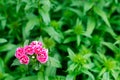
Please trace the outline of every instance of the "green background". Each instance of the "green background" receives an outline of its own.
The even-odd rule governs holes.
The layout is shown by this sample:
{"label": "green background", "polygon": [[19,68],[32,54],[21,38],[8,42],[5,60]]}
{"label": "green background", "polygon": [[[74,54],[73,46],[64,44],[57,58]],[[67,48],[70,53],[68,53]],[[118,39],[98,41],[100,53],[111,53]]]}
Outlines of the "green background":
{"label": "green background", "polygon": [[[0,0],[0,80],[120,80],[120,0]],[[17,47],[22,47],[26,45],[35,40],[40,41],[44,43],[44,47],[48,48],[49,52],[49,61],[45,64],[30,63],[30,65],[23,65],[18,62],[14,55]]]}

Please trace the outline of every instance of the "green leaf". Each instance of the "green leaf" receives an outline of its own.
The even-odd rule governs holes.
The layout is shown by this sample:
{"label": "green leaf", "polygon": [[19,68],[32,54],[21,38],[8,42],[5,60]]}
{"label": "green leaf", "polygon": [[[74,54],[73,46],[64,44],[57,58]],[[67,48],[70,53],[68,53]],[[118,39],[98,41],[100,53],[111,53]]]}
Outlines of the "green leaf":
{"label": "green leaf", "polygon": [[30,30],[32,30],[35,26],[39,24],[39,20],[38,17],[32,14],[31,14],[27,15],[27,16],[29,20],[26,25],[24,29],[23,27],[23,35],[24,37],[28,37],[30,34]]}
{"label": "green leaf", "polygon": [[66,78],[66,80],[74,80],[75,76],[76,75],[71,74],[68,74]]}
{"label": "green leaf", "polygon": [[6,44],[2,46],[0,46],[0,52],[7,51],[8,51],[14,48],[15,47],[17,47],[13,44],[9,43],[7,44]]}
{"label": "green leaf", "polygon": [[43,5],[42,8],[37,9],[39,10],[39,14],[43,17],[42,18],[46,25],[48,25],[50,22],[50,18],[49,14],[50,6],[51,4],[49,0],[41,0],[41,4]]}
{"label": "green leaf", "polygon": [[[82,15],[81,11],[77,9],[71,8],[66,8],[69,10],[73,12],[77,15],[79,16],[83,16]],[[81,14],[81,15],[80,15],[80,14]]]}
{"label": "green leaf", "polygon": [[[26,76],[28,77],[23,77],[17,80],[38,80],[37,77],[38,76]],[[42,80],[42,79],[41,78],[41,80]]]}
{"label": "green leaf", "polygon": [[60,61],[52,57],[49,57],[49,61],[47,63],[48,66],[57,67],[58,68],[62,67],[62,64],[61,66]]}
{"label": "green leaf", "polygon": [[99,57],[95,58],[97,59],[102,63],[106,62],[107,60],[106,56],[102,53],[101,53],[98,51],[97,50],[98,54]]}
{"label": "green leaf", "polygon": [[27,31],[32,30],[34,26],[38,23],[38,21],[37,17],[35,17],[27,22],[25,30]]}
{"label": "green leaf", "polygon": [[24,46],[29,44],[29,40],[25,40],[24,45]]}
{"label": "green leaf", "polygon": [[22,2],[21,4],[20,1],[17,1],[16,12],[18,13],[21,7]]}
{"label": "green leaf", "polygon": [[87,26],[86,32],[83,34],[87,36],[87,37],[91,37],[91,33],[92,35],[94,28],[95,30],[95,21],[92,17],[88,17]]}
{"label": "green leaf", "polygon": [[39,71],[38,75],[38,79],[35,80],[45,80],[45,76],[44,73]]}
{"label": "green leaf", "polygon": [[66,43],[64,44],[72,42],[76,40],[75,37],[71,36],[71,37],[64,38],[66,39],[62,42],[64,43]]}
{"label": "green leaf", "polygon": [[102,68],[102,69],[99,74],[98,77],[102,76],[106,71],[106,68]]}
{"label": "green leaf", "polygon": [[115,80],[117,80],[118,77],[120,73],[118,69],[118,71],[114,70],[110,71],[113,73],[111,73]]}
{"label": "green leaf", "polygon": [[109,42],[103,42],[101,43],[110,49],[115,53],[118,54],[120,51],[118,47],[117,47],[113,44]]}
{"label": "green leaf", "polygon": [[8,41],[7,40],[3,38],[0,38],[0,43],[4,43]]}
{"label": "green leaf", "polygon": [[77,35],[77,46],[79,46],[81,41],[81,36],[79,35]]}
{"label": "green leaf", "polygon": [[78,64],[72,63],[74,64],[70,64],[67,70],[70,74],[71,73],[75,71],[75,70],[78,66]]}
{"label": "green leaf", "polygon": [[43,9],[47,12],[49,12],[51,5],[50,0],[41,0],[40,3],[43,4],[42,9]]}
{"label": "green leaf", "polygon": [[1,27],[1,29],[3,29],[4,31],[6,24],[7,21],[5,16],[3,16],[0,14]]}
{"label": "green leaf", "polygon": [[2,20],[1,23],[2,29],[6,29],[5,28],[7,21],[6,19]]}
{"label": "green leaf", "polygon": [[4,65],[4,63],[2,59],[0,57],[0,73],[3,73],[5,68]]}
{"label": "green leaf", "polygon": [[48,66],[47,67],[45,71],[45,75],[48,76],[56,76],[56,69],[57,71],[56,67]]}
{"label": "green leaf", "polygon": [[87,74],[91,79],[91,80],[95,80],[95,78],[92,73],[87,70],[83,70],[83,73]]}
{"label": "green leaf", "polygon": [[111,26],[108,20],[106,13],[101,9],[95,6],[94,8],[94,12],[101,17],[108,27],[112,27]]}
{"label": "green leaf", "polygon": [[85,2],[84,7],[84,13],[85,13],[93,7],[94,3],[92,2]]}
{"label": "green leaf", "polygon": [[[55,80],[67,80],[65,78],[67,77],[64,76],[57,76],[56,75]],[[51,80],[52,80],[52,79],[51,78]]]}
{"label": "green leaf", "polygon": [[69,29],[63,32],[65,33],[63,34],[67,35],[71,34],[75,31],[73,29]]}
{"label": "green leaf", "polygon": [[84,32],[83,26],[81,21],[78,19],[76,20],[76,24],[74,28],[74,33],[78,35],[82,35]]}
{"label": "green leaf", "polygon": [[110,80],[110,77],[108,72],[105,72],[103,75],[102,80]]}
{"label": "green leaf", "polygon": [[75,56],[76,56],[73,51],[69,48],[67,49],[69,56],[69,58],[72,60],[74,60]]}
{"label": "green leaf", "polygon": [[15,59],[11,65],[12,66],[14,66],[21,65],[18,59]]}
{"label": "green leaf", "polygon": [[15,78],[9,74],[7,75],[6,75],[4,80],[15,80]]}
{"label": "green leaf", "polygon": [[44,12],[44,11],[39,9],[39,13],[41,14],[42,18],[46,25],[47,23],[47,26],[50,22],[50,17],[48,12]]}
{"label": "green leaf", "polygon": [[63,39],[63,35],[60,33],[59,33],[56,31],[55,30],[53,27],[46,27],[42,29],[47,32],[51,37],[59,43],[61,43],[62,39]]}
{"label": "green leaf", "polygon": [[15,54],[16,47],[15,47],[13,48],[11,49],[13,50],[8,51],[5,57],[5,60],[4,60],[6,64]]}
{"label": "green leaf", "polygon": [[89,64],[84,64],[83,67],[87,69],[91,69],[96,65],[93,63],[87,63]]}

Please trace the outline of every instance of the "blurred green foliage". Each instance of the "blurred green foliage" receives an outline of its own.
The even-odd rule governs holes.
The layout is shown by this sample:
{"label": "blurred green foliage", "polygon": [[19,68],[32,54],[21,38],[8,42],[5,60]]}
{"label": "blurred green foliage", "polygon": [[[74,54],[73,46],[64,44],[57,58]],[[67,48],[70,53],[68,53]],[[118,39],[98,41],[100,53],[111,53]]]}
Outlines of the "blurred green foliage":
{"label": "blurred green foliage", "polygon": [[[57,80],[120,80],[120,34],[119,36],[120,28],[120,0],[0,0],[0,80]],[[14,58],[15,51],[18,46],[23,46],[34,40],[42,41],[44,43],[45,47],[49,49],[49,60],[46,64],[42,65],[35,64],[26,66],[27,65],[20,65],[18,61]]]}

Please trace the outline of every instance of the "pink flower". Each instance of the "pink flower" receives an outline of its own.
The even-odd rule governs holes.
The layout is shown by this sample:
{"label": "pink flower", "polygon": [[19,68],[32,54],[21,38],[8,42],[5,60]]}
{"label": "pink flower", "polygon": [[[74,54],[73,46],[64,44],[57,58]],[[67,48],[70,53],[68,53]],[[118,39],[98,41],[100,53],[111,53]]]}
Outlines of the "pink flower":
{"label": "pink flower", "polygon": [[34,53],[34,49],[33,46],[29,45],[28,45],[24,47],[25,53],[31,55],[35,54]]}
{"label": "pink flower", "polygon": [[24,55],[25,55],[24,50],[24,48],[18,47],[15,54],[15,57],[19,59]]}
{"label": "pink flower", "polygon": [[26,66],[29,62],[29,57],[27,55],[23,55],[20,59],[20,63],[22,64],[26,64]]}
{"label": "pink flower", "polygon": [[41,63],[46,63],[48,60],[48,50],[47,49],[43,49],[41,53],[37,54],[37,60]]}
{"label": "pink flower", "polygon": [[36,46],[35,46],[34,50],[35,54],[37,54],[41,52],[42,51],[42,47],[38,45]]}
{"label": "pink flower", "polygon": [[42,42],[36,41],[34,41],[29,44],[31,45],[26,45],[26,46],[22,48],[20,47],[17,48],[15,55],[16,58],[18,58],[21,64],[26,64],[27,65],[28,64],[30,59],[29,60],[29,56],[31,56],[35,53],[34,57],[35,55],[37,59],[40,63],[46,63],[48,60],[48,50],[42,47],[43,46]]}
{"label": "pink flower", "polygon": [[40,46],[42,47],[43,43],[42,45],[42,42],[37,41],[33,41],[29,44],[32,45],[34,47],[39,45]]}

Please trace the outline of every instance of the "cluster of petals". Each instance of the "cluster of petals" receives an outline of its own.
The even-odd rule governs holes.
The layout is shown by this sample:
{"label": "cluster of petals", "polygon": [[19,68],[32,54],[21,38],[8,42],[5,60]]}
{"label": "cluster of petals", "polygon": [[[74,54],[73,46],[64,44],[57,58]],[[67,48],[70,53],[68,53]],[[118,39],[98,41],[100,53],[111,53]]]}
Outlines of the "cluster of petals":
{"label": "cluster of petals", "polygon": [[43,46],[42,42],[37,41],[33,41],[29,44],[31,45],[27,45],[23,47],[18,47],[16,50],[15,56],[18,60],[19,58],[19,60],[21,64],[28,64],[30,60],[29,56],[35,55],[37,60],[41,63],[46,63],[48,59],[48,49],[43,48]]}

